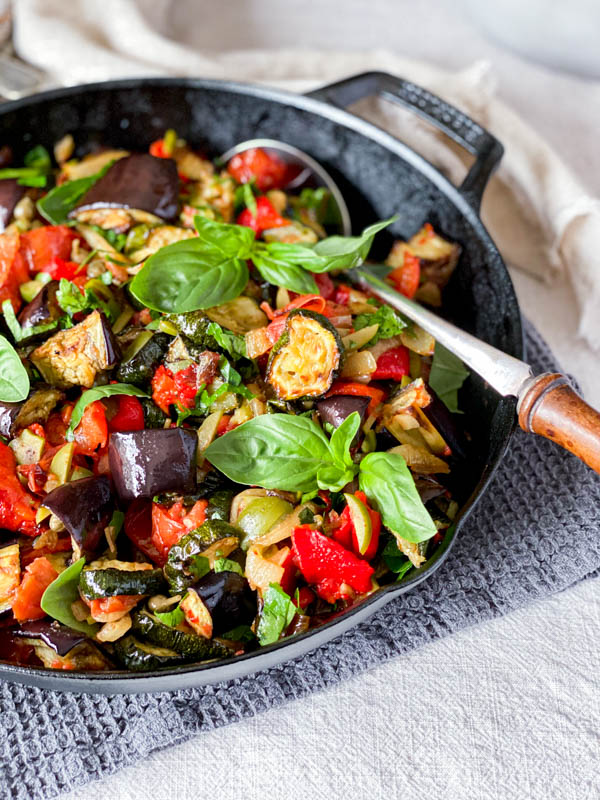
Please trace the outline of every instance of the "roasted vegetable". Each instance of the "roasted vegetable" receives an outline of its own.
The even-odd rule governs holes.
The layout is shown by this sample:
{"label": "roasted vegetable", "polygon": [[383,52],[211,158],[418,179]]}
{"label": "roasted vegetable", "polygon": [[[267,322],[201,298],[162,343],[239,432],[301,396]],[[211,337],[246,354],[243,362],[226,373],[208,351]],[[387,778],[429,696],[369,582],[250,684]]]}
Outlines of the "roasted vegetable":
{"label": "roasted vegetable", "polygon": [[[59,320],[63,313],[56,298],[56,294],[59,287],[59,281],[55,280],[50,280],[38,293],[33,300],[23,307],[18,316],[18,321],[21,326],[23,335],[25,337],[29,328]],[[49,336],[49,331],[42,335]]]}
{"label": "roasted vegetable", "polygon": [[264,497],[257,497],[249,502],[241,512],[235,521],[237,526],[244,532],[240,544],[243,550],[247,550],[251,543],[264,535],[269,531],[281,520],[293,511],[293,506],[288,501],[276,496],[268,496]]}
{"label": "roasted vegetable", "polygon": [[221,520],[213,519],[206,522],[197,529],[182,537],[170,550],[164,572],[173,593],[179,593],[184,591],[193,584],[196,579],[191,570],[194,558],[201,555],[205,556],[210,547],[216,553],[216,543],[224,558],[239,544],[239,529]]}
{"label": "roasted vegetable", "polygon": [[142,388],[150,382],[154,371],[163,358],[172,339],[168,335],[161,333],[154,334],[150,331],[142,331],[126,350],[116,372],[116,379]]}
{"label": "roasted vegetable", "polygon": [[256,598],[244,577],[235,572],[226,571],[216,573],[210,572],[193,585],[211,615],[213,624],[213,635],[218,635],[240,625],[249,624],[256,614]]}
{"label": "roasted vegetable", "polygon": [[230,512],[233,496],[233,492],[229,491],[222,491],[214,493],[209,499],[209,504],[206,510],[206,518],[209,520],[219,520],[228,521],[230,516]]}
{"label": "roasted vegetable", "polygon": [[173,650],[140,641],[133,635],[128,635],[114,642],[115,656],[122,665],[128,669],[136,671],[146,671],[153,670],[183,662],[183,656]]}
{"label": "roasted vegetable", "polygon": [[197,437],[195,431],[178,428],[158,430],[144,430],[111,434],[109,445],[109,464],[117,493],[122,500],[130,500],[143,497],[150,498],[161,492],[175,491],[185,493],[193,491],[195,485]]}
{"label": "roasted vegetable", "polygon": [[284,331],[272,350],[267,371],[267,380],[271,385],[279,399],[288,401],[308,397],[319,397],[326,393],[333,383],[338,373],[343,351],[343,346],[337,331],[325,317],[315,312],[298,309],[289,314]]}
{"label": "roasted vegetable", "polygon": [[169,159],[159,159],[147,154],[139,153],[120,159],[89,189],[69,216],[85,222],[88,218],[85,212],[111,208],[133,209],[143,211],[161,219],[170,220],[176,216],[178,209],[178,177],[175,162]]}
{"label": "roasted vegetable", "polygon": [[45,423],[54,407],[64,396],[63,392],[54,388],[43,386],[34,391],[26,400],[20,403],[0,403],[0,435],[7,437],[14,436],[17,431],[34,423]]}
{"label": "roasted vegetable", "polygon": [[19,637],[31,639],[39,639],[60,656],[64,656],[71,651],[78,645],[85,641],[87,637],[83,634],[74,630],[55,621],[50,622],[45,619],[21,623],[19,627],[14,630],[14,635]]}
{"label": "roasted vegetable", "polygon": [[257,303],[253,298],[242,295],[231,301],[211,308],[205,311],[207,318],[240,335],[244,335],[248,331],[263,327],[268,322],[265,313],[259,308]]}
{"label": "roasted vegetable", "polygon": [[149,398],[140,398],[144,414],[144,427],[151,429],[163,429],[168,418],[166,414]]}
{"label": "roasted vegetable", "polygon": [[0,548],[0,614],[10,609],[12,604],[12,597],[20,582],[21,571],[20,564],[20,553],[18,543],[14,543]]}
{"label": "roasted vegetable", "polygon": [[331,424],[335,428],[339,427],[345,419],[356,411],[360,416],[363,422],[370,402],[370,397],[365,397],[346,395],[337,395],[317,402],[317,410],[322,422]]}
{"label": "roasted vegetable", "polygon": [[72,538],[75,560],[82,554],[92,554],[97,550],[112,512],[110,484],[106,476],[84,478],[66,483],[50,492],[43,500],[44,507],[48,509],[62,522]]}
{"label": "roasted vegetable", "polygon": [[188,660],[200,660],[216,658],[224,658],[231,655],[231,651],[218,643],[192,633],[174,627],[170,627],[159,621],[157,617],[147,610],[143,610],[133,613],[133,629],[136,634],[157,646],[167,648],[180,654]]}
{"label": "roasted vegetable", "polygon": [[17,179],[2,179],[0,182],[0,234],[7,227],[11,220],[13,215],[14,209],[25,193],[25,187],[18,184]]}
{"label": "roasted vegetable", "polygon": [[71,386],[84,386],[90,389],[99,373],[115,365],[119,356],[118,345],[104,314],[95,310],[81,322],[69,329],[61,331],[53,336],[33,351],[30,358],[48,384],[61,388],[67,388]]}
{"label": "roasted vegetable", "polygon": [[83,569],[80,576],[79,585],[81,595],[87,599],[91,599],[121,595],[147,595],[161,592],[165,587],[165,582],[162,570],[153,568],[150,564],[135,563],[112,560],[106,560],[93,563]]}

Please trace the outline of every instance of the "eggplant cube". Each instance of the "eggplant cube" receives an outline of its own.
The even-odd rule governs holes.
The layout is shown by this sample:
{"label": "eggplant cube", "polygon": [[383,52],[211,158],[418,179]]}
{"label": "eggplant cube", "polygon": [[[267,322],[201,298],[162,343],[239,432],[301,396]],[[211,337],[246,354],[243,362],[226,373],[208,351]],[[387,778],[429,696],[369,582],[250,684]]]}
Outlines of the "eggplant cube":
{"label": "eggplant cube", "polygon": [[14,209],[25,193],[25,187],[18,184],[17,179],[4,179],[0,181],[0,232],[3,232],[8,225],[13,215]]}
{"label": "eggplant cube", "polygon": [[76,557],[82,554],[92,554],[97,550],[111,513],[111,492],[109,480],[105,475],[97,477],[88,477],[66,483],[51,491],[43,500],[43,505],[60,519],[71,536]]}
{"label": "eggplant cube", "polygon": [[73,386],[92,387],[97,374],[113,366],[117,362],[119,355],[118,345],[110,326],[103,313],[95,310],[81,322],[69,329],[57,333],[33,351],[30,358],[48,384],[62,388]]}
{"label": "eggplant cube", "polygon": [[338,428],[352,413],[357,412],[361,418],[361,422],[364,420],[371,398],[367,397],[346,395],[337,395],[317,402],[317,409],[322,422],[331,424],[334,428]]}
{"label": "eggplant cube", "polygon": [[171,429],[149,429],[131,432],[113,433],[110,438],[109,447],[109,462],[117,493],[122,500],[131,500],[137,498],[151,498],[155,495],[166,491],[189,492],[195,489],[197,436],[195,431],[177,428]]}

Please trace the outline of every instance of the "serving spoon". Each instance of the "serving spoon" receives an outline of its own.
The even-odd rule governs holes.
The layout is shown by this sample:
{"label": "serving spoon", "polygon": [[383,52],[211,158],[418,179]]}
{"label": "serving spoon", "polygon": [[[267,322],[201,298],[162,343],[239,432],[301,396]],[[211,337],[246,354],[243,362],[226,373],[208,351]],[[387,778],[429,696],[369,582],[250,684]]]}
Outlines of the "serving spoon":
{"label": "serving spoon", "polygon": [[[535,376],[530,365],[482,341],[397,292],[365,265],[351,270],[346,274],[354,284],[368,291],[409,318],[423,328],[483,379],[502,396],[517,398],[516,411],[520,427],[525,431],[548,438],[575,455],[600,474],[600,413],[589,405],[576,393],[566,376],[560,373],[545,373]],[[234,156],[251,148],[261,148],[273,153],[288,164],[296,167],[295,178],[284,189],[294,189],[312,182],[328,189],[339,210],[340,230],[344,235],[351,235],[350,215],[342,195],[334,180],[321,165],[300,149],[286,143],[271,139],[253,139],[238,144],[220,157],[225,163]]]}

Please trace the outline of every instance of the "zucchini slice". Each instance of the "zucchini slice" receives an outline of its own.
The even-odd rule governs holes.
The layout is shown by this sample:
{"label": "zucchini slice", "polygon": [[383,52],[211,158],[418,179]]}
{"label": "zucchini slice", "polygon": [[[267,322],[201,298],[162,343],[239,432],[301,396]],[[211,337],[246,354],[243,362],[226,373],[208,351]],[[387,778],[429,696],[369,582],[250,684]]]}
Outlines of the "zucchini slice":
{"label": "zucchini slice", "polygon": [[118,640],[114,644],[115,656],[122,665],[128,669],[136,671],[146,671],[153,670],[183,662],[183,656],[171,649],[142,642],[132,635],[128,635]]}
{"label": "zucchini slice", "polygon": [[107,560],[93,563],[83,569],[80,576],[79,587],[82,596],[89,600],[120,595],[143,595],[156,594],[164,590],[165,582],[162,570],[138,563],[124,562],[113,560]]}
{"label": "zucchini slice", "polygon": [[338,374],[343,354],[343,345],[339,334],[327,318],[320,314],[302,309],[298,309],[289,314],[284,331],[272,349],[268,365],[266,378],[273,388],[278,399],[288,401],[304,398],[314,398],[323,396],[331,386]]}
{"label": "zucchini slice", "polygon": [[164,571],[172,593],[176,594],[185,592],[197,578],[189,573],[189,567],[196,556],[203,555],[214,560],[217,550],[222,549],[221,556],[225,557],[238,546],[241,533],[237,528],[222,520],[213,519],[205,521],[199,528],[184,536],[170,549]]}
{"label": "zucchini slice", "polygon": [[125,352],[122,360],[116,371],[117,380],[143,388],[150,382],[155,369],[162,360],[171,341],[171,337],[163,333],[153,333],[144,329],[137,336]]}
{"label": "zucchini slice", "polygon": [[183,631],[178,628],[170,627],[160,622],[151,612],[144,610],[135,612],[133,616],[133,630],[153,644],[177,652],[189,660],[200,660],[229,657],[233,654],[229,649],[216,642],[190,632]]}

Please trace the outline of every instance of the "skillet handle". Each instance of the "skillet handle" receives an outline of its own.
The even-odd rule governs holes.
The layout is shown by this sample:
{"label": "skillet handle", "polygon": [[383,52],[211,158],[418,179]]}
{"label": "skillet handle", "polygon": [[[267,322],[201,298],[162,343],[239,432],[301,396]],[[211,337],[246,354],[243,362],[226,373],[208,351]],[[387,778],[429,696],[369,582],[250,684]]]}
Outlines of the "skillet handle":
{"label": "skillet handle", "polygon": [[538,434],[555,442],[578,457],[594,470],[600,473],[600,413],[587,404],[574,390],[565,376],[557,373],[545,373],[533,379],[525,388],[519,399],[517,410],[520,427],[527,432]]}
{"label": "skillet handle", "polygon": [[307,96],[344,108],[368,96],[377,95],[411,109],[418,115],[431,123],[475,156],[475,160],[459,189],[473,207],[478,210],[487,181],[500,160],[504,151],[499,141],[477,123],[462,112],[427,90],[401,78],[382,72],[373,71],[354,76],[312,91]]}

